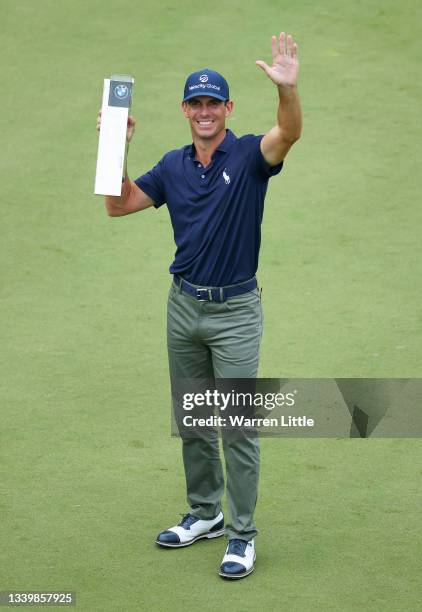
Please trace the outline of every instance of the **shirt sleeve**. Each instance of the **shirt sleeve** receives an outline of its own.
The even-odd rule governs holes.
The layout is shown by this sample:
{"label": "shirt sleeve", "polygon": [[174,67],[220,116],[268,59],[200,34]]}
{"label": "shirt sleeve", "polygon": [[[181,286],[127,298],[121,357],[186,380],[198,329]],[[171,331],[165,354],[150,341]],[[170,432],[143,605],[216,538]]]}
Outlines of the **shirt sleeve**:
{"label": "shirt sleeve", "polygon": [[283,166],[283,161],[273,167],[266,161],[261,151],[260,145],[263,135],[258,135],[251,138],[249,143],[250,149],[250,161],[253,172],[266,179],[276,175],[280,172]]}
{"label": "shirt sleeve", "polygon": [[155,208],[158,208],[166,202],[166,198],[164,182],[164,158],[162,158],[151,170],[137,178],[134,183],[154,201]]}

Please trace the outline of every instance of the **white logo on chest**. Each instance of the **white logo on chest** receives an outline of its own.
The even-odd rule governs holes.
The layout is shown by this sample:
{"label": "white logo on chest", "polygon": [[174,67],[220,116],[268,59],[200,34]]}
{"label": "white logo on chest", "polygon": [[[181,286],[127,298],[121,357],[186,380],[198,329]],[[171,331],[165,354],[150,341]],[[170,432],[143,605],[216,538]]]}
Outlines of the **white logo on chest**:
{"label": "white logo on chest", "polygon": [[226,173],[226,169],[224,169],[222,175],[225,181],[225,182],[227,185],[230,184],[230,176]]}

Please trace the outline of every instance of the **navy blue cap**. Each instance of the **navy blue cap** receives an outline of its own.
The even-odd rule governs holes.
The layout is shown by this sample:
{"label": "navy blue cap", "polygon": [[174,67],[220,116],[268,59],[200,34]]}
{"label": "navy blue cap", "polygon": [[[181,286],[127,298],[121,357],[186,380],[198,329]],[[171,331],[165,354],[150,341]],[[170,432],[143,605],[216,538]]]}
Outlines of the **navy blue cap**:
{"label": "navy blue cap", "polygon": [[222,75],[215,71],[206,68],[195,72],[188,76],[185,84],[183,101],[186,101],[194,97],[201,96],[210,96],[225,101],[229,99],[229,87],[227,82]]}

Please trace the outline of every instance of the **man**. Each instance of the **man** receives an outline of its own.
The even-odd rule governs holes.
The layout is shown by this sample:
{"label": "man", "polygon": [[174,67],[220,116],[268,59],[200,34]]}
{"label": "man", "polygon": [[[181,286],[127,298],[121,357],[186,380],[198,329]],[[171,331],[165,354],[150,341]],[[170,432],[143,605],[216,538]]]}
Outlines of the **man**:
{"label": "man", "polygon": [[[171,379],[256,378],[262,327],[262,311],[256,278],[264,200],[269,178],[280,172],[286,154],[301,134],[301,112],[297,88],[298,48],[292,37],[282,32],[279,38],[272,36],[272,67],[260,60],[256,62],[278,88],[279,102],[276,125],[262,137],[249,135],[238,138],[224,126],[233,109],[226,80],[217,72],[207,69],[190,74],[185,85],[182,110],[190,126],[193,144],[167,153],[153,169],[132,182],[125,171],[121,197],[106,196],[105,203],[109,216],[120,216],[167,203],[173,227],[177,251],[170,269],[173,277],[168,303],[168,353]],[[257,436],[222,436],[227,476],[227,498],[230,520],[225,528],[221,505],[224,483],[216,433],[205,433],[194,437],[182,437],[183,454],[189,510],[180,523],[160,533],[155,541],[159,546],[175,548],[189,545],[200,539],[218,537],[226,533],[228,544],[219,572],[222,577],[234,579],[245,577],[253,571],[256,558],[254,540],[257,530],[253,521],[259,473],[259,445]],[[136,121],[129,116],[127,135],[128,143],[133,135]]]}

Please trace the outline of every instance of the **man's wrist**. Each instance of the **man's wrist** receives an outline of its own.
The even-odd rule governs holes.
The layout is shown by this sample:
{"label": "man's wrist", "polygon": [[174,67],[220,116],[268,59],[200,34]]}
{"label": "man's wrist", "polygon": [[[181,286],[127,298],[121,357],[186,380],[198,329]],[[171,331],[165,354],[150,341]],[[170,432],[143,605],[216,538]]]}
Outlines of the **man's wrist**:
{"label": "man's wrist", "polygon": [[124,183],[127,175],[127,159],[129,147],[129,141],[126,140],[125,152],[124,157],[124,166],[122,179],[122,183]]}
{"label": "man's wrist", "polygon": [[289,94],[297,91],[297,84],[295,83],[293,84],[277,84],[277,88],[280,94],[281,95],[285,94]]}

